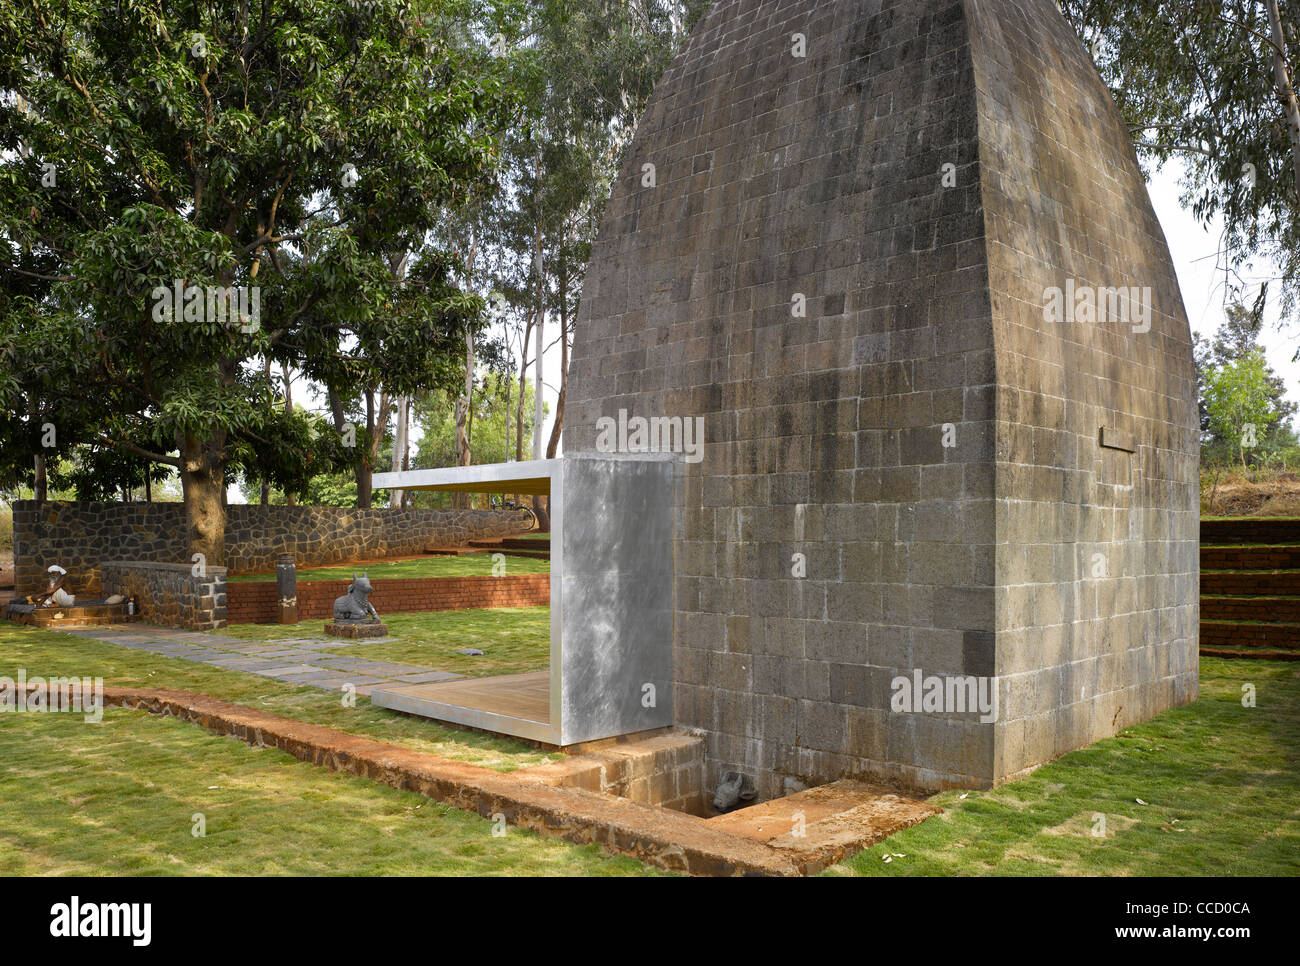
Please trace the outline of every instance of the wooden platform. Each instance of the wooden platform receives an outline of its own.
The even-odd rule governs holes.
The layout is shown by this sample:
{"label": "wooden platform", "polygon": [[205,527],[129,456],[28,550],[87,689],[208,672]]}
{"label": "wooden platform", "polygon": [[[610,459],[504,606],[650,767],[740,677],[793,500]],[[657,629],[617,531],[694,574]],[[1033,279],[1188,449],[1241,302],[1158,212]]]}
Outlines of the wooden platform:
{"label": "wooden platform", "polygon": [[534,672],[385,688],[371,693],[371,704],[433,719],[455,723],[488,731],[550,743],[556,742],[550,719],[550,671]]}

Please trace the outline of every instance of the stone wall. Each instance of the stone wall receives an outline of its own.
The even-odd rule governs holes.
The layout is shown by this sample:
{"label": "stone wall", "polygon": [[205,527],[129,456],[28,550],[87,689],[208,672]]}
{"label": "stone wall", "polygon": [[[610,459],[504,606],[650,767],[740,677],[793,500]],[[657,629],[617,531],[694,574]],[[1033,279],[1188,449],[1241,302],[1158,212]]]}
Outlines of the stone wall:
{"label": "stone wall", "polygon": [[137,617],[152,624],[201,631],[223,628],[227,623],[226,568],[209,567],[203,576],[195,576],[192,565],[134,561],[106,561],[101,564],[102,583],[105,596],[116,594],[137,598]]}
{"label": "stone wall", "polygon": [[[1196,695],[1196,413],[1190,335],[1172,267],[1123,123],[1086,54],[1050,0],[720,0],[656,88],[606,209],[577,321],[564,433],[566,455],[598,450],[602,416],[704,418],[703,460],[685,463],[683,494],[676,512],[675,720],[706,734],[708,785],[728,768],[754,775],[761,796],[857,774],[925,787],[988,786]],[[1044,321],[1046,287],[1149,285],[1154,303],[1149,331]],[[923,674],[997,679],[1004,718],[992,723],[971,712],[894,712],[893,681]],[[1110,562],[1100,577],[1090,568],[1097,552]]]}
{"label": "stone wall", "polygon": [[[374,560],[422,553],[427,546],[462,546],[475,539],[487,539],[519,533],[526,527],[527,515],[485,510],[358,509],[321,506],[283,506],[233,505],[227,508],[226,566],[231,574],[273,572],[280,553],[293,553],[300,568],[358,560]],[[45,588],[47,567],[55,563],[66,568],[79,595],[98,594],[101,586],[99,567],[102,561],[127,559],[170,563],[187,562],[183,505],[176,503],[142,504],[20,501],[14,504],[15,591],[22,596]]]}

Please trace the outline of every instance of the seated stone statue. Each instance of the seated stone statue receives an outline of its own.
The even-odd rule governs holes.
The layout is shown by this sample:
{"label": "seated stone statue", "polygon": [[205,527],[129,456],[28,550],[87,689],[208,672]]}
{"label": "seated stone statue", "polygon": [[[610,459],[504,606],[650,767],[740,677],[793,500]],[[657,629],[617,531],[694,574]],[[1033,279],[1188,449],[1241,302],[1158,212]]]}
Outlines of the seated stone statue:
{"label": "seated stone statue", "polygon": [[371,620],[378,621],[379,617],[374,607],[370,604],[368,599],[373,590],[365,572],[358,578],[354,571],[353,583],[349,585],[347,594],[336,599],[333,608],[334,620]]}
{"label": "seated stone statue", "polygon": [[71,593],[72,587],[65,569],[57,565],[52,565],[47,569],[50,575],[47,591],[39,597],[38,602],[41,606],[50,607],[69,607],[75,605],[75,595]]}

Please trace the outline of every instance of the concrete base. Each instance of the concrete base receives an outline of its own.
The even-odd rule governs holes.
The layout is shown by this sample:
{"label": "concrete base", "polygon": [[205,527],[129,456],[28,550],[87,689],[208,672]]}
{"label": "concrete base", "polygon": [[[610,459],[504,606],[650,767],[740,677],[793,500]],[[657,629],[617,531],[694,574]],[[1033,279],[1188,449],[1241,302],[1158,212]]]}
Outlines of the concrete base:
{"label": "concrete base", "polygon": [[332,621],[324,624],[324,632],[328,635],[353,639],[385,637],[389,633],[386,624],[379,622],[366,622]]}

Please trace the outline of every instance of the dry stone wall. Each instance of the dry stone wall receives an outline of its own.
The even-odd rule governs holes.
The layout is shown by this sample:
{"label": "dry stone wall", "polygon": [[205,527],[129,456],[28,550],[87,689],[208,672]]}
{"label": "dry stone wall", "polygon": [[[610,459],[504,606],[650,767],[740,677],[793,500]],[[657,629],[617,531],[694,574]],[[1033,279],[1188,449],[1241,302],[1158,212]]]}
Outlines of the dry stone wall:
{"label": "dry stone wall", "polygon": [[[357,560],[421,554],[427,546],[462,546],[475,539],[488,539],[520,533],[527,525],[525,514],[482,510],[362,509],[321,506],[268,506],[233,505],[227,508],[226,567],[231,574],[273,572],[280,553],[293,553],[300,568]],[[14,505],[16,592],[22,596],[45,588],[47,568],[54,563],[66,568],[79,595],[98,594],[101,587],[100,564],[108,559],[176,563],[187,562],[184,507],[174,503],[142,504],[20,501]]]}

